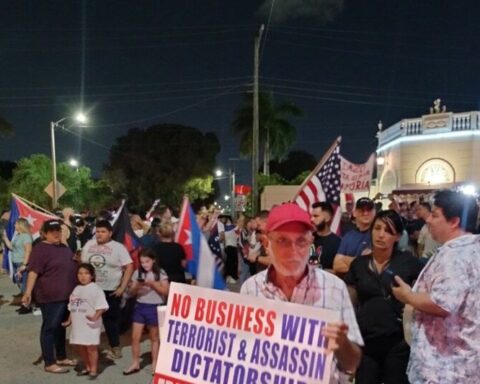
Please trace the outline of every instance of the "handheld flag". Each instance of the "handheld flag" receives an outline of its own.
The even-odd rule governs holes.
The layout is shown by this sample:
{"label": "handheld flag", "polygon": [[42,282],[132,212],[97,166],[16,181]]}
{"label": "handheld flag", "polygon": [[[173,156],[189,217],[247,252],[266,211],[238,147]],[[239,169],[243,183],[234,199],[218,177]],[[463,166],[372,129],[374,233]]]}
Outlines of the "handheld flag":
{"label": "handheld flag", "polygon": [[338,233],[340,229],[341,210],[340,203],[341,179],[340,148],[341,137],[338,137],[323,157],[315,168],[306,179],[301,186],[299,191],[293,201],[306,211],[309,212],[313,203],[326,201],[330,203],[334,211],[331,226],[331,232]]}
{"label": "handheld flag", "polygon": [[[33,204],[13,193],[10,208],[10,218],[7,227],[7,236],[11,242],[15,232],[15,223],[18,218],[24,218],[30,223],[32,237],[35,239],[40,236],[40,230],[44,221],[52,219],[59,219],[57,216],[37,206],[36,207],[42,209],[42,211],[35,209]],[[8,249],[6,249],[5,252],[2,267],[8,271],[11,277],[13,276],[13,270]]]}
{"label": "handheld flag", "polygon": [[125,246],[131,257],[133,261],[134,267],[137,268],[138,266],[139,253],[141,249],[141,243],[139,237],[135,233],[131,227],[129,213],[124,200],[122,204],[118,210],[117,210],[113,224],[113,228],[112,239],[121,243]]}
{"label": "handheld flag", "polygon": [[180,217],[179,226],[176,235],[176,241],[184,248],[187,258],[187,271],[192,274],[196,280],[198,286],[223,290],[226,286],[225,282],[217,266],[216,258],[209,246],[205,237],[202,233],[197,223],[195,214],[187,199],[185,196]]}

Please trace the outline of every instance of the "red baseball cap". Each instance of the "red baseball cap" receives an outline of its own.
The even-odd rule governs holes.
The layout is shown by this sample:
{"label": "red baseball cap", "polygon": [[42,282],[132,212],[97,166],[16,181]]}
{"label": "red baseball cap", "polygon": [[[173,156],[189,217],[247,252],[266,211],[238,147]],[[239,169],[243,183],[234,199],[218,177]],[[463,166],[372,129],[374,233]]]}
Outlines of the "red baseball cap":
{"label": "red baseball cap", "polygon": [[273,231],[277,229],[281,226],[290,223],[295,222],[303,224],[310,230],[315,230],[315,228],[311,221],[309,213],[300,208],[297,204],[291,203],[287,203],[274,207],[269,213],[266,225],[266,231],[269,232]]}

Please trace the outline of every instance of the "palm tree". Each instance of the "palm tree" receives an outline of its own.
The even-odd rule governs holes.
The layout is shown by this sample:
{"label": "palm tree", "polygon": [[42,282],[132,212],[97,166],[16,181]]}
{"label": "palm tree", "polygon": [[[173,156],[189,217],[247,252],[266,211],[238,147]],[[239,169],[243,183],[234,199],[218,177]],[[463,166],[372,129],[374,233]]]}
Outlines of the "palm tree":
{"label": "palm tree", "polygon": [[[289,102],[276,104],[272,93],[259,92],[259,146],[263,148],[263,160],[264,174],[269,176],[269,162],[272,160],[281,160],[285,157],[296,138],[296,129],[288,120],[288,116],[301,116],[302,112],[298,107]],[[253,114],[253,94],[247,93],[240,107],[236,110],[233,125],[233,132],[240,138],[240,153],[245,156],[252,155],[252,136]]]}

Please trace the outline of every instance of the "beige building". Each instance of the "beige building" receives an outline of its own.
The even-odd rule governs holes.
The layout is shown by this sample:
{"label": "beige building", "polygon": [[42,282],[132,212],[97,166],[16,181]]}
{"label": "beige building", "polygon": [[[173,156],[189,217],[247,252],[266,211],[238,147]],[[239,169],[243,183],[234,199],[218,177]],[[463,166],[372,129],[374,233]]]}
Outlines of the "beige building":
{"label": "beige building", "polygon": [[377,176],[376,191],[385,194],[393,193],[406,195],[423,193],[440,188],[446,188],[461,185],[469,185],[480,186],[480,112],[476,111],[459,113],[447,112],[445,107],[441,107],[441,102],[438,98],[430,109],[430,113],[417,118],[404,119],[384,130],[379,123],[377,158]]}

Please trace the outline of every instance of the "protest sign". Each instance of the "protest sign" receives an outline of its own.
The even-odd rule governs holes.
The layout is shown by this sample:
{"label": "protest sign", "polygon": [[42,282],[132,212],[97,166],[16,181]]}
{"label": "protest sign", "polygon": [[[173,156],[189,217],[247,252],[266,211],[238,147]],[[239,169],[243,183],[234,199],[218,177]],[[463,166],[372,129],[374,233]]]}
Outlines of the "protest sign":
{"label": "protest sign", "polygon": [[372,154],[366,163],[358,164],[353,163],[347,160],[341,155],[341,191],[345,193],[349,193],[369,191],[372,177],[375,160],[375,156]]}
{"label": "protest sign", "polygon": [[308,306],[260,298],[176,283],[171,283],[165,321],[161,330],[161,345],[155,373],[154,384],[191,384],[214,383],[222,384],[245,383],[281,383],[286,384],[329,383],[333,353],[327,349],[329,339],[323,336],[322,330],[327,323],[338,321],[340,315],[336,312]]}

